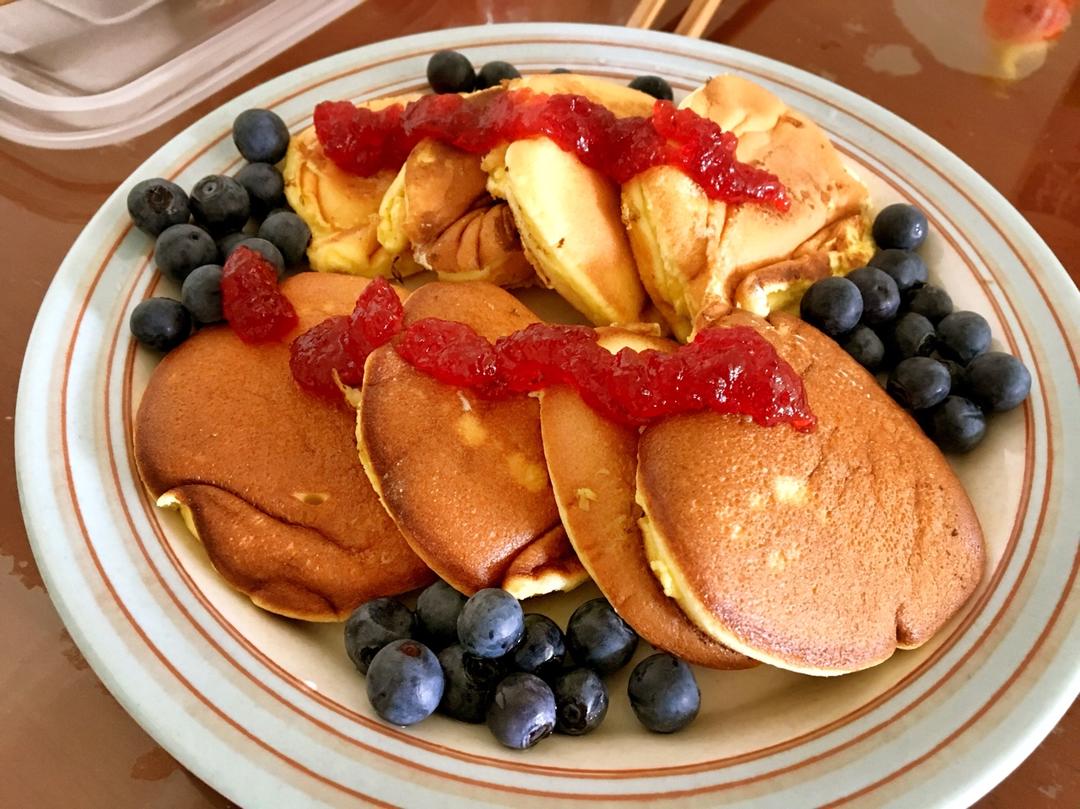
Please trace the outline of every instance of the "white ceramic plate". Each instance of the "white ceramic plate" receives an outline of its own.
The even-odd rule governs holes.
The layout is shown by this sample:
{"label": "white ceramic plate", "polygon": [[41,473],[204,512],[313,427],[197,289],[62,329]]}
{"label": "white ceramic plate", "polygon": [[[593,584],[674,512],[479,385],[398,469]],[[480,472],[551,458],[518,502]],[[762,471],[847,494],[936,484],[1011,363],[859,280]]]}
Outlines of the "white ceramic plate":
{"label": "white ceramic plate", "polygon": [[[658,33],[590,26],[512,25],[451,30],[380,43],[309,65],[256,88],[199,121],[156,153],[109,199],[74,244],[45,299],[27,351],[19,395],[17,461],[23,505],[35,552],[56,606],[94,669],[131,714],[180,761],[229,797],[248,806],[512,804],[521,807],[610,800],[647,803],[658,797],[690,803],[741,803],[788,808],[833,803],[922,806],[967,804],[1007,774],[1053,726],[1080,688],[1080,594],[1074,586],[1078,563],[1076,491],[1080,490],[1076,342],[1080,297],[1061,266],[1025,221],[989,185],[934,141],[878,106],[811,75],[741,51]],[[934,231],[923,253],[960,307],[978,310],[990,320],[998,343],[1027,362],[1035,378],[1028,404],[993,420],[988,441],[955,464],[983,521],[990,558],[984,582],[965,610],[922,650],[900,653],[878,668],[841,678],[813,679],[765,667],[745,672],[698,672],[705,703],[692,728],[673,736],[651,735],[638,727],[627,706],[624,677],[614,679],[608,721],[586,738],[556,737],[523,754],[501,749],[483,729],[436,717],[406,731],[376,721],[341,647],[339,626],[304,626],[266,615],[222,584],[174,515],[155,512],[133,471],[128,428],[154,358],[135,348],[125,325],[135,303],[156,291],[175,294],[153,271],[150,240],[129,227],[123,200],[134,181],[151,176],[171,177],[187,188],[205,174],[232,172],[240,160],[228,136],[234,115],[251,106],[274,107],[295,130],[307,124],[316,101],[399,93],[423,87],[427,55],[442,46],[465,50],[475,63],[504,57],[529,73],[561,65],[621,80],[646,72],[663,74],[683,93],[718,72],[738,71],[763,84],[822,124],[871,188],[877,206],[903,198],[926,209]],[[537,604],[560,620],[590,591]]]}

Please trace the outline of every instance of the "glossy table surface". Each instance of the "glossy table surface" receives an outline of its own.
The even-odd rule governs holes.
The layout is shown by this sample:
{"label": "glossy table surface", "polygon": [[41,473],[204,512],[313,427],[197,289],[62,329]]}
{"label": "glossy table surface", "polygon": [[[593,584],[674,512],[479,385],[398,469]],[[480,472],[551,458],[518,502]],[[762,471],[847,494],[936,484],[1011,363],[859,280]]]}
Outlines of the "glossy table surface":
{"label": "glossy table surface", "polygon": [[[623,24],[633,11],[634,0],[465,0],[432,4],[429,0],[368,0],[337,22],[296,45],[168,123],[127,143],[81,152],[45,151],[0,141],[0,232],[8,267],[0,304],[0,555],[0,643],[0,807],[216,807],[232,805],[183,769],[129,718],[92,673],[55,614],[31,554],[20,513],[13,462],[13,422],[18,375],[34,315],[60,261],[87,220],[115,187],[163,142],[218,104],[266,79],[316,59],[376,40],[422,31],[483,22],[551,20]],[[983,0],[880,0],[868,4],[840,0],[726,0],[709,28],[707,38],[788,62],[832,80],[898,113],[952,149],[997,187],[1041,233],[1075,280],[1080,279],[1080,20],[1034,60],[1040,65],[1022,78],[1004,79],[979,20]],[[1025,763],[979,803],[979,807],[1080,807],[1080,715],[1075,706]]]}

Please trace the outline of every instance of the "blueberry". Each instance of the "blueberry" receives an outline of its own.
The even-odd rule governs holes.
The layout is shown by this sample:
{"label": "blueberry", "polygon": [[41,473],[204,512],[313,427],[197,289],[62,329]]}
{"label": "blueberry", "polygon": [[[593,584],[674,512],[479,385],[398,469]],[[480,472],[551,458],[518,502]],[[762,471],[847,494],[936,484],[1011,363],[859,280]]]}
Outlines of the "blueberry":
{"label": "blueberry", "polygon": [[883,270],[892,277],[901,293],[925,283],[928,279],[928,269],[925,263],[918,254],[904,250],[892,249],[879,250],[867,263]]}
{"label": "blueberry", "polygon": [[367,693],[370,704],[379,716],[390,723],[404,726],[414,724],[424,719],[437,709],[444,691],[444,679],[442,667],[433,652],[420,642],[409,639],[391,641],[374,655],[367,673]]}
{"label": "blueberry", "polygon": [[890,321],[895,317],[900,305],[900,296],[897,285],[891,276],[879,268],[866,266],[853,270],[846,277],[856,285],[862,297],[863,307],[862,322],[868,325],[877,325]]}
{"label": "blueberry", "polygon": [[965,387],[972,399],[987,411],[1000,412],[1014,408],[1026,399],[1030,391],[1031,381],[1031,374],[1021,361],[1007,353],[999,352],[989,352],[981,355],[972,360],[967,367],[964,374]]}
{"label": "blueberry", "polygon": [[964,374],[965,370],[964,366],[953,360],[941,356],[936,352],[931,356],[943,364],[949,372],[950,376],[950,394],[955,395],[966,395],[965,392]]}
{"label": "blueberry", "polygon": [[275,166],[268,163],[250,163],[237,172],[234,179],[242,185],[248,193],[252,215],[258,218],[264,217],[271,210],[279,207],[284,204],[284,181],[282,175]]}
{"label": "blueberry", "polygon": [[502,81],[521,77],[521,73],[511,64],[504,61],[493,61],[485,64],[477,74],[475,88],[479,90],[499,86]]}
{"label": "blueberry", "polygon": [[901,359],[918,356],[928,356],[934,351],[936,344],[936,333],[933,325],[928,319],[921,315],[913,312],[908,312],[900,317],[895,323],[892,334],[892,346]]}
{"label": "blueberry", "polygon": [[162,178],[154,178],[139,182],[130,191],[127,198],[127,209],[135,226],[144,232],[155,237],[172,225],[187,223],[190,215],[188,196],[180,186]]}
{"label": "blueberry", "polygon": [[258,228],[258,236],[272,243],[281,253],[288,267],[294,266],[303,260],[307,246],[311,238],[310,228],[299,216],[291,212],[276,212],[268,216]]}
{"label": "blueberry", "polygon": [[900,404],[912,410],[919,410],[929,408],[943,401],[950,393],[950,378],[948,369],[941,363],[929,357],[918,356],[902,360],[890,374],[887,384],[887,390]]}
{"label": "blueberry", "polygon": [[643,75],[635,78],[629,83],[629,87],[661,100],[673,101],[673,91],[669,83],[661,77],[653,75]]}
{"label": "blueberry", "polygon": [[907,298],[906,306],[909,311],[922,315],[935,324],[953,311],[953,304],[951,298],[945,290],[933,285],[927,284],[911,291]]}
{"label": "blueberry", "polygon": [[132,334],[141,344],[158,351],[167,352],[184,341],[190,333],[192,324],[189,312],[179,301],[161,297],[156,297],[140,302],[132,311],[129,321],[129,327]]}
{"label": "blueberry", "polygon": [[621,668],[631,659],[638,644],[638,635],[615,611],[605,599],[599,598],[585,602],[576,609],[569,620],[566,634],[567,646],[575,661],[583,666],[591,668],[601,674],[608,674]]}
{"label": "blueberry", "polygon": [[475,90],[477,78],[473,67],[468,58],[459,52],[448,50],[441,50],[432,55],[427,66],[427,79],[435,93],[466,93]]}
{"label": "blueberry", "polygon": [[223,258],[228,256],[239,242],[243,241],[244,239],[251,238],[250,234],[242,232],[234,232],[217,239],[217,244],[220,254]]}
{"label": "blueberry", "polygon": [[233,124],[233,140],[238,150],[245,159],[252,163],[277,163],[285,157],[289,142],[288,128],[282,119],[272,111],[263,109],[249,109],[239,114]]}
{"label": "blueberry", "polygon": [[189,273],[199,266],[216,263],[219,258],[218,248],[213,239],[207,232],[198,226],[187,224],[178,224],[168,228],[159,235],[156,242],[154,256],[158,269],[173,280],[182,283]]}
{"label": "blueberry", "polygon": [[457,642],[457,620],[466,601],[465,596],[443,581],[438,581],[427,588],[421,593],[417,601],[416,614],[425,639],[436,648],[443,648]]}
{"label": "blueberry", "polygon": [[345,648],[350,659],[361,673],[367,673],[372,660],[382,648],[393,641],[410,639],[415,635],[416,623],[412,611],[398,601],[388,598],[378,598],[360,605],[347,619],[344,630]]}
{"label": "blueberry", "polygon": [[632,708],[639,721],[649,730],[661,733],[670,733],[680,730],[692,722],[699,712],[700,704],[700,691],[692,670],[686,663],[667,653],[657,653],[641,661],[632,671],[628,685],[628,692]]}
{"label": "blueberry", "polygon": [[925,215],[917,208],[907,204],[897,203],[888,206],[880,211],[873,222],[872,233],[874,240],[879,247],[889,249],[915,250],[925,241],[928,231],[928,223]]}
{"label": "blueberry", "polygon": [[860,364],[872,372],[877,370],[881,365],[884,359],[885,349],[882,341],[874,331],[866,326],[860,325],[847,335],[843,336],[840,342],[842,348]]}
{"label": "blueberry", "polygon": [[501,658],[481,658],[470,654],[458,643],[444,648],[437,656],[444,672],[445,684],[442,699],[438,707],[439,712],[459,720],[476,724],[484,721],[496,686],[505,675],[505,666]]}
{"label": "blueberry", "polygon": [[550,619],[543,615],[533,613],[524,615],[524,635],[521,643],[509,656],[510,661],[515,669],[544,676],[556,672],[562,668],[566,650],[564,635],[558,626]]}
{"label": "blueberry", "polygon": [[551,70],[549,74],[569,74],[573,72],[567,68],[559,67]]}
{"label": "blueberry", "polygon": [[198,323],[209,324],[220,322],[223,318],[221,288],[222,266],[211,264],[197,268],[184,280],[181,291],[181,299],[184,306]]}
{"label": "blueberry", "polygon": [[467,600],[458,618],[457,629],[460,641],[465,650],[480,657],[500,657],[516,647],[524,635],[524,619],[520,604],[512,595],[500,589],[489,588],[481,590]]}
{"label": "blueberry", "polygon": [[956,360],[965,365],[989,348],[991,340],[991,329],[985,318],[975,312],[959,311],[946,316],[937,324],[937,332],[940,351],[943,355]]}
{"label": "blueberry", "polygon": [[264,238],[247,236],[236,242],[229,251],[230,255],[237,247],[244,246],[250,248],[264,257],[275,267],[279,278],[285,273],[285,261],[281,253],[276,246]]}
{"label": "blueberry", "polygon": [[499,742],[512,749],[528,749],[551,734],[556,723],[556,702],[550,687],[541,679],[535,675],[527,673],[516,673],[505,678],[497,685],[487,716],[488,727]]}
{"label": "blueberry", "polygon": [[857,325],[862,315],[862,298],[858,288],[853,282],[843,277],[829,277],[816,282],[807,289],[800,304],[801,317],[827,334],[834,337],[851,330]]}
{"label": "blueberry", "polygon": [[553,690],[556,706],[556,731],[568,735],[583,735],[597,728],[606,716],[609,702],[607,690],[602,680],[594,671],[584,668],[578,668],[562,674],[554,681]]}
{"label": "blueberry", "polygon": [[986,433],[986,419],[980,408],[969,399],[950,395],[940,404],[930,410],[924,424],[931,439],[944,451],[959,453],[967,452],[980,443]]}
{"label": "blueberry", "polygon": [[210,232],[217,234],[225,234],[242,228],[250,216],[250,202],[246,188],[233,178],[222,175],[210,175],[200,180],[191,191],[191,208],[195,222]]}

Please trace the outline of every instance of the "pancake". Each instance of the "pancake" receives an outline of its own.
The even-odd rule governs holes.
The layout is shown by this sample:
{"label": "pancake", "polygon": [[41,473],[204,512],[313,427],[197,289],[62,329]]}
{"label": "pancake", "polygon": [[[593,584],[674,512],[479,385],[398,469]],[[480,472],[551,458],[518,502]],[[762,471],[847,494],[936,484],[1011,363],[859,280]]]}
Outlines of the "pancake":
{"label": "pancake", "polygon": [[[363,601],[415,589],[434,580],[433,575],[408,546],[385,513],[354,454],[352,409],[307,395],[293,381],[288,364],[288,343],[256,346],[244,345],[226,325],[202,329],[162,359],[143,394],[134,428],[135,457],[143,482],[161,506],[178,507],[219,573],[258,606],[281,615],[313,621],[340,621]],[[348,313],[367,282],[357,278],[306,273],[287,279],[282,288],[298,312],[301,331],[331,315]]]}
{"label": "pancake", "polygon": [[[749,668],[757,663],[708,638],[689,621],[674,601],[667,597],[650,570],[637,520],[641,511],[635,502],[638,430],[609,421],[590,408],[572,388],[556,386],[541,393],[541,425],[548,468],[563,524],[581,562],[616,611],[650,644],[689,662],[717,669]],[[626,345],[638,350],[671,351],[676,345],[664,339],[639,335],[623,329],[601,329],[600,343],[613,352]]]}
{"label": "pancake", "polygon": [[[488,153],[482,164],[489,175],[488,188],[493,196],[507,200],[526,254],[542,284],[555,290],[596,326],[637,322],[645,305],[645,296],[621,219],[618,187],[544,136],[517,141]],[[655,100],[648,95],[608,81],[569,74],[527,76],[504,84],[511,89],[526,88],[548,94],[577,93],[605,105],[618,115],[650,115]]]}
{"label": "pancake", "polygon": [[896,648],[914,648],[928,641],[970,596],[981,578],[985,558],[980,525],[962,486],[937,448],[864,370],[830,339],[796,318],[776,313],[767,321],[739,311],[722,320],[719,325],[748,325],[758,330],[801,375],[819,426],[809,435],[783,425],[765,429],[746,419],[709,413],[675,417],[645,428],[639,443],[637,489],[648,558],[658,579],[696,625],[712,638],[764,663],[812,675],[831,675],[868,668],[890,657]]}
{"label": "pancake", "polygon": [[[447,582],[467,595],[486,587],[502,587],[520,596],[573,588],[587,578],[560,529],[558,513],[544,461],[537,400],[525,396],[490,402],[469,391],[446,385],[410,367],[389,344],[370,354],[358,403],[357,444],[364,467],[382,502],[415,552]],[[405,303],[405,324],[427,317],[466,322],[490,340],[510,333],[538,320],[509,293],[489,283],[433,283],[418,288]]]}
{"label": "pancake", "polygon": [[[385,170],[368,177],[358,177],[337,167],[324,153],[313,125],[291,138],[283,167],[286,198],[293,209],[310,227],[312,235],[307,251],[310,266],[317,271],[354,274],[366,277],[389,276],[404,277],[421,269],[401,246],[389,250],[378,242],[379,207],[396,176],[395,171]],[[418,96],[406,95],[372,101],[357,105],[375,110],[398,103],[406,103]]]}
{"label": "pancake", "polygon": [[689,95],[680,105],[710,119],[739,137],[737,158],[775,173],[789,190],[792,206],[784,214],[754,203],[734,206],[708,199],[700,188],[673,167],[653,167],[622,187],[623,216],[644,286],[680,338],[686,338],[703,310],[708,309],[707,317],[720,317],[735,306],[763,315],[794,306],[807,286],[815,280],[860,266],[872,255],[865,187],[847,171],[822,129],[758,85],[737,76],[720,75]]}

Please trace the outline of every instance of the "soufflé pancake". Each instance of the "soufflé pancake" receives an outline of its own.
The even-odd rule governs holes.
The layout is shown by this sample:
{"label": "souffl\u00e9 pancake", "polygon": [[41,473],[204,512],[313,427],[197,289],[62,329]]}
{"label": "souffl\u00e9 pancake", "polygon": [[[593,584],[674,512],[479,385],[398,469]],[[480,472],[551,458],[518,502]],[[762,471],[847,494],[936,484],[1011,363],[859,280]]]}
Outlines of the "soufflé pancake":
{"label": "souffl\u00e9 pancake", "polygon": [[898,648],[915,648],[929,639],[965,602],[981,579],[984,562],[982,531],[965,491],[942,454],[862,367],[826,336],[796,318],[776,313],[768,321],[739,311],[719,321],[718,326],[747,325],[755,328],[802,377],[809,402],[818,420],[816,431],[804,434],[784,426],[765,428],[744,419],[708,414],[678,416],[645,428],[639,443],[637,487],[647,554],[655,574],[690,619],[712,638],[764,663],[809,674],[828,675],[854,671],[881,663]]}
{"label": "souffl\u00e9 pancake", "polygon": [[[473,392],[446,385],[414,369],[398,355],[393,345],[386,345],[369,355],[359,402],[357,441],[366,472],[385,506],[416,553],[447,582],[464,593],[501,586],[521,597],[575,587],[587,578],[562,530],[544,459],[537,400],[523,396],[494,401],[485,400]],[[430,317],[466,323],[491,341],[537,321],[534,315],[507,292],[491,284],[433,282],[420,288],[405,301],[405,325]]]}
{"label": "souffl\u00e9 pancake", "polygon": [[[289,369],[289,341],[258,346],[245,345],[227,325],[203,329],[168,354],[158,365],[141,400],[134,429],[135,456],[142,480],[161,506],[178,506],[220,575],[259,606],[282,615],[314,621],[343,620],[360,602],[404,592],[431,582],[435,577],[411,550],[381,506],[355,455],[353,412],[346,405],[323,400],[299,390]],[[304,273],[284,281],[282,288],[299,315],[298,333],[330,316],[349,313],[367,281],[349,276]]]}
{"label": "souffl\u00e9 pancake", "polygon": [[[567,387],[552,387],[541,394],[541,423],[548,468],[562,520],[579,559],[613,607],[646,641],[687,661],[716,669],[749,668],[757,663],[709,638],[691,623],[673,600],[667,597],[650,570],[638,521],[640,510],[635,501],[638,429],[609,421],[588,406],[577,392]],[[600,329],[599,343],[613,353],[626,345],[636,350],[672,351],[673,342],[616,328]]]}

